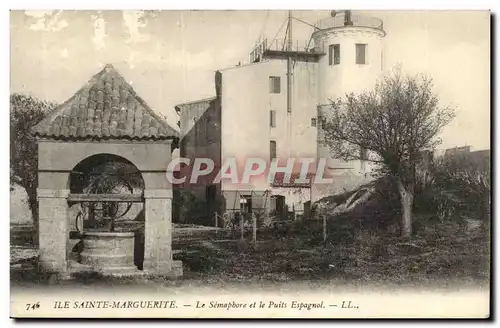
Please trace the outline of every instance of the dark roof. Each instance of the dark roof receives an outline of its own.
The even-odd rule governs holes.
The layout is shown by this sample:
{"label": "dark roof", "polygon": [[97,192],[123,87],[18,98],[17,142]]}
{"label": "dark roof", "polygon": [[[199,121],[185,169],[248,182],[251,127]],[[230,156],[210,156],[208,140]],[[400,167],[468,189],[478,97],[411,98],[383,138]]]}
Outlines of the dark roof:
{"label": "dark roof", "polygon": [[444,157],[450,159],[454,159],[458,158],[462,160],[466,160],[470,164],[474,165],[474,167],[480,170],[489,171],[491,163],[491,153],[490,149],[480,150],[474,151],[470,151],[470,146],[465,147],[460,147],[456,152],[455,148],[447,149]]}
{"label": "dark roof", "polygon": [[462,154],[469,153],[471,148],[470,146],[461,146],[463,147],[458,147],[450,148],[446,149],[444,156],[446,157],[458,155]]}
{"label": "dark roof", "polygon": [[483,165],[488,165],[491,161],[491,152],[488,148],[487,150],[483,150],[473,151],[469,153],[470,158],[477,163]]}
{"label": "dark roof", "polygon": [[218,98],[216,97],[209,97],[211,98],[206,98],[202,99],[179,104],[174,107],[177,113],[179,113],[181,110],[182,109],[187,107],[191,105],[194,105],[204,103],[208,103]]}
{"label": "dark roof", "polygon": [[470,155],[475,157],[479,159],[489,159],[491,155],[491,153],[490,149],[485,149],[487,150],[479,150],[470,152]]}
{"label": "dark roof", "polygon": [[108,64],[74,95],[68,100],[53,110],[38,124],[33,129],[36,136],[57,139],[120,139],[155,140],[178,139],[178,132],[159,116],[137,95],[133,89],[117,71],[113,66]]}

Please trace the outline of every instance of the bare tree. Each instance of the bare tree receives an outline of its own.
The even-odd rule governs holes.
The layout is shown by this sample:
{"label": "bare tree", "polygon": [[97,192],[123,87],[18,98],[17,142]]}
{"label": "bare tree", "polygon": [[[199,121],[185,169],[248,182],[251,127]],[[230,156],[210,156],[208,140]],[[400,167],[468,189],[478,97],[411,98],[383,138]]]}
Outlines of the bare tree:
{"label": "bare tree", "polygon": [[378,82],[373,90],[355,94],[348,94],[344,100],[340,99],[332,103],[332,111],[323,120],[323,127],[325,134],[325,141],[329,146],[334,157],[346,160],[367,160],[377,163],[382,172],[391,176],[398,187],[401,200],[402,214],[402,236],[409,237],[412,233],[412,212],[416,174],[416,168],[424,151],[434,149],[440,142],[437,136],[441,129],[454,118],[454,110],[449,107],[440,107],[437,97],[433,91],[432,79],[421,75],[409,76],[402,75],[400,69],[396,69]]}

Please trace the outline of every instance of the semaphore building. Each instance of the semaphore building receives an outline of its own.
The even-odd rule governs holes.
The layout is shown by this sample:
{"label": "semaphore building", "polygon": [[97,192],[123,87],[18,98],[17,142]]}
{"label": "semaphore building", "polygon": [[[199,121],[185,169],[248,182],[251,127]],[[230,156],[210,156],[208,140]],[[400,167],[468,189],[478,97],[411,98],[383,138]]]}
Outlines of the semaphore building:
{"label": "semaphore building", "polygon": [[383,71],[385,31],[381,20],[345,11],[332,14],[316,23],[309,41],[300,42],[291,37],[293,17],[289,14],[287,33],[284,42],[265,39],[250,53],[250,63],[218,70],[214,75],[215,97],[207,99],[197,100],[175,106],[179,115],[180,135],[180,156],[190,158],[207,157],[213,160],[217,169],[230,157],[242,163],[248,158],[262,158],[269,162],[276,158],[285,163],[288,158],[327,158],[326,173],[334,177],[333,184],[309,184],[283,183],[257,178],[245,184],[223,180],[218,183],[200,183],[183,186],[203,205],[201,212],[190,214],[198,223],[216,212],[239,211],[250,212],[263,209],[277,213],[293,210],[298,213],[307,210],[307,205],[323,196],[355,187],[366,180],[368,170],[363,162],[344,162],[330,159],[329,150],[324,144],[321,126],[322,116],[330,110],[330,100],[343,96],[349,92],[357,92],[372,87]]}

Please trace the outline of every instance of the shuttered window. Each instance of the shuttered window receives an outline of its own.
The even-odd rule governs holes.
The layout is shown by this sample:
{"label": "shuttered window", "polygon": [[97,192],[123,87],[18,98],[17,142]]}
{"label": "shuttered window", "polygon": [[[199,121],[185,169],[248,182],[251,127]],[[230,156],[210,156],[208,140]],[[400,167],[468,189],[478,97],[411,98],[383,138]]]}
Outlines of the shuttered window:
{"label": "shuttered window", "polygon": [[270,121],[269,121],[270,123],[270,127],[276,127],[276,111],[274,110],[270,110],[270,118],[269,116]]}
{"label": "shuttered window", "polygon": [[367,57],[366,55],[367,45],[365,44],[356,44],[356,64],[367,64],[366,57]]}
{"label": "shuttered window", "polygon": [[329,46],[329,65],[336,65],[340,64],[340,45],[338,44],[334,44]]}
{"label": "shuttered window", "polygon": [[281,80],[279,76],[271,76],[270,75],[269,80],[270,93],[280,93],[281,91]]}
{"label": "shuttered window", "polygon": [[270,158],[271,160],[275,158],[276,158],[277,154],[277,150],[276,141],[270,141]]}

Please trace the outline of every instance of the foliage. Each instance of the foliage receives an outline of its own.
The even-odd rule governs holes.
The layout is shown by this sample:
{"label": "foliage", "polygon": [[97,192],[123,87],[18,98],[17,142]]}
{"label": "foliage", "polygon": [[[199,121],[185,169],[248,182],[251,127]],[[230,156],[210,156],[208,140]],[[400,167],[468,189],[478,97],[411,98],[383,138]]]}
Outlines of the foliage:
{"label": "foliage", "polygon": [[[484,156],[484,151],[482,156],[472,153],[461,156],[430,158],[425,162],[417,164],[414,194],[414,229],[417,234],[423,230],[434,229],[441,224],[457,224],[465,228],[470,224],[479,224],[487,230],[491,219],[491,180],[489,156]],[[394,180],[387,176],[378,179],[360,188],[365,188],[370,185],[374,186],[373,193],[367,200],[349,212],[341,216],[330,213],[334,207],[347,200],[346,194],[325,197],[314,204],[314,207],[321,205],[327,209],[328,220],[327,229],[329,233],[351,230],[353,236],[368,231],[391,235],[397,230],[399,218],[401,214],[399,191]],[[322,227],[313,227],[312,235],[318,234]],[[321,226],[321,220],[315,220],[306,224],[316,223]],[[336,240],[346,240],[337,235]]]}
{"label": "foliage", "polygon": [[10,184],[20,184],[26,190],[28,197],[28,201],[35,226],[38,221],[38,207],[36,193],[38,182],[37,176],[38,158],[38,150],[36,140],[30,129],[39,122],[51,109],[55,108],[56,104],[51,102],[43,101],[31,96],[14,93],[10,97]]}
{"label": "foliage", "polygon": [[416,208],[420,211],[434,211],[441,221],[453,219],[470,218],[479,219],[485,222],[490,221],[491,175],[488,161],[486,166],[479,163],[474,160],[474,156],[454,156],[441,158],[432,161],[425,170],[421,170],[417,180],[416,189]]}
{"label": "foliage", "polygon": [[189,222],[191,212],[192,208],[196,202],[196,199],[192,193],[187,189],[173,188],[173,205],[174,203],[173,212],[173,216],[174,222],[185,223]]}
{"label": "foliage", "polygon": [[184,250],[176,255],[176,260],[181,260],[186,268],[192,271],[203,272],[211,272],[218,269],[222,265],[224,261],[223,256],[220,256],[218,249],[215,247],[206,247],[212,245],[208,243],[203,243],[201,244],[197,244],[190,247],[189,246],[189,250]]}
{"label": "foliage", "polygon": [[432,80],[424,76],[403,76],[398,68],[377,83],[373,90],[355,94],[347,94],[345,100],[340,99],[331,103],[332,109],[331,114],[324,118],[323,127],[326,142],[332,151],[334,156],[345,160],[369,160],[379,164],[380,173],[385,173],[393,178],[400,193],[403,212],[403,234],[408,237],[411,233],[411,214],[417,165],[425,151],[434,149],[440,140],[436,138],[441,129],[451,121],[454,116],[454,112],[451,108],[439,106],[438,99],[433,92]]}
{"label": "foliage", "polygon": [[447,285],[458,281],[462,283],[483,283],[489,278],[489,252],[487,239],[483,234],[465,233],[455,222],[438,222],[432,229],[416,231],[414,238],[410,241],[404,241],[393,235],[382,234],[377,231],[364,230],[353,236],[347,236],[348,230],[329,230],[327,243],[323,243],[321,236],[322,226],[321,222],[308,222],[294,221],[291,232],[281,238],[259,236],[257,248],[251,248],[243,255],[236,245],[237,241],[213,243],[217,250],[207,244],[187,244],[183,250],[183,257],[189,265],[193,279],[197,275],[206,279],[205,272],[210,271],[211,279],[219,284],[240,281],[250,282],[277,281],[301,279],[310,279],[317,283],[323,280],[331,282],[333,278],[346,283],[377,284],[385,286],[392,284],[411,286],[441,284]]}
{"label": "foliage", "polygon": [[331,103],[333,110],[323,123],[326,140],[336,157],[346,160],[361,160],[363,155],[360,149],[369,150],[368,160],[381,164],[389,173],[398,175],[402,178],[412,178],[416,161],[424,150],[433,149],[441,142],[435,138],[439,131],[450,122],[454,115],[453,110],[447,107],[439,107],[437,98],[433,93],[433,84],[431,78],[420,76],[402,76],[400,70],[396,70],[375,85],[373,90],[355,94],[347,94],[345,102],[341,99]]}

